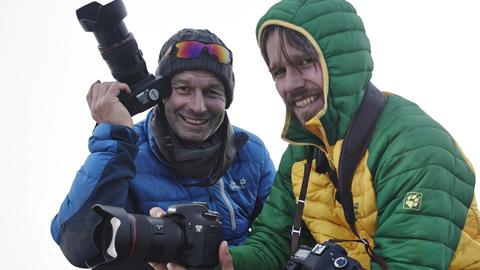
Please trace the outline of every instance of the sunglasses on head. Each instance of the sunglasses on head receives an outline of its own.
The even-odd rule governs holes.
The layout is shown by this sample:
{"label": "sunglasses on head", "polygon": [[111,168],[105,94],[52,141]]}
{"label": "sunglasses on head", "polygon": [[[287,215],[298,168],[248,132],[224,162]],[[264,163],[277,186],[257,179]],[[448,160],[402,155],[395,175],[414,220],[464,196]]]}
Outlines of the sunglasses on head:
{"label": "sunglasses on head", "polygon": [[205,47],[208,51],[210,56],[214,56],[219,63],[224,64],[228,64],[232,63],[231,53],[229,49],[219,44],[213,43],[203,43],[199,41],[187,40],[188,41],[183,41],[176,43],[175,48],[176,46],[176,57],[183,59],[189,59],[198,58],[201,54]]}

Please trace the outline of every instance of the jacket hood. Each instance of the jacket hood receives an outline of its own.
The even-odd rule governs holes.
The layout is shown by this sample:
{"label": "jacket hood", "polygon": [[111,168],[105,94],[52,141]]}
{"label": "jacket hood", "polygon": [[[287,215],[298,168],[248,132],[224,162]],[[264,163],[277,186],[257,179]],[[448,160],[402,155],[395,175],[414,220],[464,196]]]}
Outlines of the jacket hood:
{"label": "jacket hood", "polygon": [[300,143],[319,144],[318,137],[327,148],[344,137],[348,126],[360,104],[366,87],[370,79],[373,68],[373,62],[370,51],[370,44],[365,32],[362,20],[356,13],[355,8],[348,2],[341,0],[283,0],[272,6],[258,22],[256,30],[258,44],[262,43],[261,39],[263,30],[270,25],[277,25],[292,29],[302,34],[307,40],[311,42],[318,54],[321,68],[323,73],[323,86],[325,99],[325,107],[305,125],[313,134],[304,132],[304,129],[293,113],[287,112],[282,138],[293,143]]}

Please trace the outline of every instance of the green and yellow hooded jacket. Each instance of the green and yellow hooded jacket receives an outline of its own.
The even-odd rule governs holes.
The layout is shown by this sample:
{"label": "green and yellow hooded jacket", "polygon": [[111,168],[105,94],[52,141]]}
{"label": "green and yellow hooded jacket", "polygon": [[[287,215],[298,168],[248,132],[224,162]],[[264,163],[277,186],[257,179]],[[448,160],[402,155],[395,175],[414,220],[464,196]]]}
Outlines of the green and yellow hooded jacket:
{"label": "green and yellow hooded jacket", "polygon": [[[388,94],[388,103],[378,120],[372,139],[354,175],[352,189],[357,231],[374,246],[374,251],[382,256],[391,269],[480,269],[480,215],[474,199],[475,174],[473,168],[449,133],[415,104],[397,95]],[[365,87],[370,80],[373,68],[370,46],[362,21],[350,4],[342,0],[283,0],[272,7],[260,20],[257,27],[257,37],[260,44],[262,32],[268,25],[279,25],[300,32],[312,43],[318,54],[324,80],[325,107],[302,128],[294,114],[287,112],[284,129],[282,135],[289,145],[282,158],[271,193],[260,215],[254,222],[251,235],[244,246],[231,249],[235,269],[283,269],[290,254],[290,241],[292,224],[306,161],[306,145],[312,145],[324,152],[332,168],[336,170],[345,133],[363,97]],[[342,205],[335,200],[336,189],[326,174],[315,172],[313,163],[308,187],[302,227],[301,244],[310,245],[332,239],[356,239],[345,219]],[[365,269],[380,269],[377,264],[371,263],[363,245],[355,242],[342,243],[349,255],[359,261]]]}

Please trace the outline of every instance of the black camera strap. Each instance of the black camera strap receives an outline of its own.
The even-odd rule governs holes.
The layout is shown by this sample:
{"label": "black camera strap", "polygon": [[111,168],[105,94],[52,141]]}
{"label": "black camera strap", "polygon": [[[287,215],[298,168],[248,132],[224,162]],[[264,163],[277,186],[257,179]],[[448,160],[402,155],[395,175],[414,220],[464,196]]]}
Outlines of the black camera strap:
{"label": "black camera strap", "polygon": [[307,190],[313,157],[313,146],[308,146],[306,150],[307,150],[307,160],[304,168],[304,172],[302,184],[301,189],[298,200],[295,214],[294,221],[291,232],[291,254],[293,255],[296,251],[298,247],[299,237],[301,233],[301,227],[302,215],[305,203],[306,192]]}
{"label": "black camera strap", "polygon": [[340,156],[338,172],[338,189],[339,195],[346,219],[349,224],[351,230],[365,246],[366,251],[372,260],[376,263],[383,269],[388,269],[387,265],[381,256],[373,252],[373,251],[367,240],[361,237],[355,227],[356,217],[355,218],[353,199],[351,190],[352,182],[355,171],[371,140],[376,123],[387,102],[387,98],[370,82],[364,94],[362,102],[346,132]]}
{"label": "black camera strap", "polygon": [[[343,207],[345,216],[351,230],[359,240],[352,240],[357,242],[361,242],[365,245],[366,251],[370,258],[384,270],[388,268],[382,257],[374,253],[367,240],[361,237],[358,233],[355,226],[356,219],[354,211],[353,198],[351,190],[352,182],[355,171],[371,140],[376,123],[387,102],[387,98],[371,83],[369,83],[359,108],[354,116],[350,125],[347,130],[342,147],[338,169],[338,179],[334,170],[330,170],[329,175],[337,189],[337,198]],[[300,233],[301,218],[305,202],[306,191],[313,157],[311,147],[308,147],[307,162],[305,168],[303,181],[297,205],[297,208],[292,229],[291,249],[293,254],[297,250]],[[343,242],[346,240],[339,240],[336,242]]]}

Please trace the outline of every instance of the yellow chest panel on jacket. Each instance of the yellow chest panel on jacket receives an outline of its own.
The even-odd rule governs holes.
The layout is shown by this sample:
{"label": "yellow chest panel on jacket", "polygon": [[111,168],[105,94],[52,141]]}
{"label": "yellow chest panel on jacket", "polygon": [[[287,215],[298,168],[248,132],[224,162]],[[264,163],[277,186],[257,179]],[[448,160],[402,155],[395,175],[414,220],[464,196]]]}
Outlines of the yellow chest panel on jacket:
{"label": "yellow chest panel on jacket", "polygon": [[[334,198],[337,191],[327,174],[314,172],[315,162],[314,162],[311,170],[303,214],[302,218],[315,240],[320,243],[330,239],[345,240],[357,240],[356,236],[352,233],[345,218],[343,209],[341,204]],[[374,246],[373,239],[376,229],[376,220],[377,216],[375,191],[372,182],[372,178],[366,163],[368,157],[368,153],[364,155],[357,168],[353,179],[352,190],[354,209],[357,221],[356,226],[357,230],[361,237],[366,238],[372,247]],[[365,269],[370,269],[370,259],[368,255],[365,251],[364,245],[357,242],[347,242],[340,244],[345,248],[350,256],[358,260]],[[293,191],[298,202],[299,195],[302,183],[306,160],[297,162],[292,165],[292,175],[291,175]],[[338,163],[342,142],[338,142],[333,148],[332,158],[334,166],[338,168]]]}

